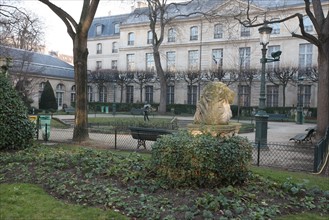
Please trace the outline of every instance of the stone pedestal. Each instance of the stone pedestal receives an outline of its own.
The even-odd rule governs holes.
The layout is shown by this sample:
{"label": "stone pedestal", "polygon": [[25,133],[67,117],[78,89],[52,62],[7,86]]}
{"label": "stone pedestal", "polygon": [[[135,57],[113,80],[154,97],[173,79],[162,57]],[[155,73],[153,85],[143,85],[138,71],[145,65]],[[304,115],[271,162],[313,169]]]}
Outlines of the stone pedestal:
{"label": "stone pedestal", "polygon": [[195,124],[188,124],[187,127],[189,132],[194,135],[206,134],[210,134],[215,137],[229,137],[233,136],[238,133],[241,127],[241,124],[239,123],[230,123],[226,125],[215,125]]}

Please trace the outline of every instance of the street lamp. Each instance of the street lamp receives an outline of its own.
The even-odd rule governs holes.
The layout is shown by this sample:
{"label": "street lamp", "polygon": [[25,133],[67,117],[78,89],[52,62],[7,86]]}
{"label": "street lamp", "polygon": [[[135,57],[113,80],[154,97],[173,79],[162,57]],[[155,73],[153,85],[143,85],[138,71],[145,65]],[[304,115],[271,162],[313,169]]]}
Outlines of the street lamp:
{"label": "street lamp", "polygon": [[272,58],[266,58],[266,54],[267,50],[266,46],[269,44],[270,37],[271,31],[272,33],[272,28],[265,22],[263,26],[258,29],[260,34],[260,43],[262,46],[262,57],[260,61],[262,65],[261,76],[260,95],[259,100],[259,104],[257,113],[255,114],[256,128],[255,137],[255,141],[257,144],[259,143],[261,147],[267,147],[267,136],[268,120],[268,116],[265,110],[265,103],[266,99],[265,94],[265,71],[266,63],[268,62],[272,62],[279,61],[280,59],[281,51],[274,52],[271,54]]}
{"label": "street lamp", "polygon": [[303,102],[302,87],[302,83],[304,79],[305,78],[301,76],[299,77],[298,78],[298,83],[297,87],[298,91],[297,92],[297,113],[296,124],[302,124],[304,123],[303,108]]}

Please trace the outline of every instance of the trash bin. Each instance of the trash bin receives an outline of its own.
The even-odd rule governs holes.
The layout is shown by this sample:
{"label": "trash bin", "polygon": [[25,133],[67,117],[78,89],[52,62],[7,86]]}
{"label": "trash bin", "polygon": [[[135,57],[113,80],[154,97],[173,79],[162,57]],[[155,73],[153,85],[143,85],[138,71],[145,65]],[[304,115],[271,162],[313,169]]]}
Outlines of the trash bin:
{"label": "trash bin", "polygon": [[105,106],[105,113],[107,113],[108,115],[109,111],[109,106]]}
{"label": "trash bin", "polygon": [[105,106],[101,106],[101,111],[103,114],[105,110]]}
{"label": "trash bin", "polygon": [[40,115],[39,118],[39,124],[41,129],[43,140],[48,141],[50,136],[50,131],[51,125],[50,127],[51,121],[51,116],[47,115]]}

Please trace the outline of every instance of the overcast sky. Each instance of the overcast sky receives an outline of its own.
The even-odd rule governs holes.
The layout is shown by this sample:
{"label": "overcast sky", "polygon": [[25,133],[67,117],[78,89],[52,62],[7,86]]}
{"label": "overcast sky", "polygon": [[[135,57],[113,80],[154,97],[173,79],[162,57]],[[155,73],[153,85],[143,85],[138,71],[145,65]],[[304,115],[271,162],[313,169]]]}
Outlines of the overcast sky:
{"label": "overcast sky", "polygon": [[[73,54],[72,49],[72,40],[68,35],[66,31],[66,27],[60,18],[54,13],[45,5],[41,3],[36,0],[23,0],[24,5],[21,5],[25,8],[33,12],[43,21],[45,28],[45,37],[47,49],[57,51],[64,54],[71,55]],[[109,15],[110,10],[112,15],[121,14],[125,13],[130,12],[130,1],[124,0],[125,1],[117,0],[101,0],[95,17],[105,16]],[[63,9],[73,17],[77,22],[80,16],[82,5],[83,0],[51,0],[54,4]]]}

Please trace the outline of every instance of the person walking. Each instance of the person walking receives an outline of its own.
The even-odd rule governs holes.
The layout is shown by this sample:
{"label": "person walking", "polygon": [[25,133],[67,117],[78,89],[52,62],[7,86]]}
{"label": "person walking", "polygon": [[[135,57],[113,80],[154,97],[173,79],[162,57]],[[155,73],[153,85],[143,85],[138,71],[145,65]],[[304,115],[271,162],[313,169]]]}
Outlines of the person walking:
{"label": "person walking", "polygon": [[143,108],[144,120],[145,121],[149,121],[149,119],[148,114],[150,109],[150,105],[149,104],[145,104]]}

